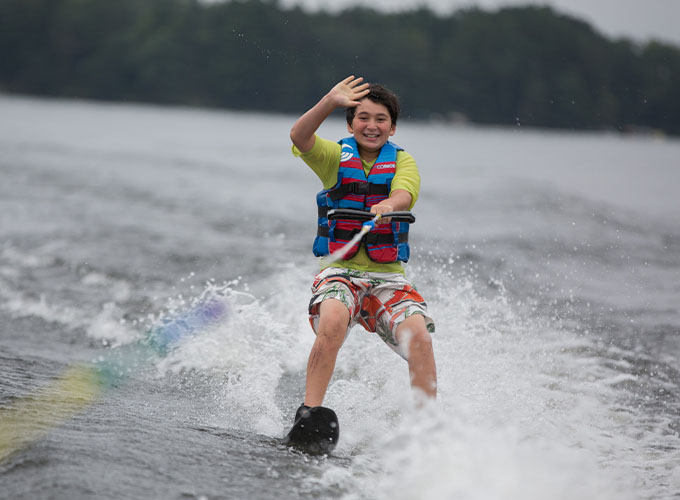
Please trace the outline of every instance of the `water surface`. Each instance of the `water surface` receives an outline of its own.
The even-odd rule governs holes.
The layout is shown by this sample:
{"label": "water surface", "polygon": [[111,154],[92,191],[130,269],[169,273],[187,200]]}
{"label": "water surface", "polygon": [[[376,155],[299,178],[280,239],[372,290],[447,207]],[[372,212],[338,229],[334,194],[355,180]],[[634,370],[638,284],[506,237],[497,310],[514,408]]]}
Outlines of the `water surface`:
{"label": "water surface", "polygon": [[[680,497],[680,373],[680,207],[675,192],[680,182],[680,142],[660,138],[400,123],[394,140],[417,158],[423,180],[412,233],[413,255],[406,272],[426,297],[437,325],[435,343],[440,385],[438,404],[421,412],[413,408],[405,364],[375,337],[356,328],[344,346],[325,402],[339,414],[342,438],[333,458],[317,459],[291,452],[278,444],[302,399],[306,358],[314,338],[305,316],[311,280],[317,265],[310,251],[315,229],[314,193],[321,187],[312,172],[290,154],[288,131],[295,117],[262,114],[5,97],[0,97],[0,402],[6,414],[23,398],[33,397],[73,366],[85,366],[143,338],[147,330],[209,292],[229,303],[229,317],[186,341],[170,353],[131,367],[129,375],[102,389],[95,400],[0,463],[0,484],[5,498],[117,498],[570,499],[667,499]],[[341,119],[332,119],[320,131],[326,138],[340,138],[346,132]]]}

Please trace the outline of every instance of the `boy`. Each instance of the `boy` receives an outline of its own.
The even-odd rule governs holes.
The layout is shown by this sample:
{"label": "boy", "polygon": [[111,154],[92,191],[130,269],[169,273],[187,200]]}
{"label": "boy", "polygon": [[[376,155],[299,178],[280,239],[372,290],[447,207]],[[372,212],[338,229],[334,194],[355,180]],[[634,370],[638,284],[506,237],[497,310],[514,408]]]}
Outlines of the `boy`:
{"label": "boy", "polygon": [[[332,88],[318,103],[299,118],[290,131],[294,155],[302,158],[321,179],[324,189],[318,196],[320,228],[314,246],[315,255],[325,255],[340,247],[362,223],[345,219],[330,224],[324,216],[328,208],[356,208],[376,214],[410,210],[417,199],[420,181],[417,167],[413,158],[388,140],[395,132],[400,107],[396,96],[381,85],[362,83],[363,79],[349,76]],[[312,288],[313,295],[309,308],[310,320],[316,336],[307,364],[305,401],[296,414],[296,420],[310,409],[321,406],[334,369],[338,352],[352,326],[357,323],[378,334],[390,347],[407,360],[412,388],[428,398],[436,398],[436,370],[430,333],[435,330],[424,300],[405,277],[401,262],[408,260],[409,250],[403,227],[385,218],[378,220],[375,229],[369,232],[357,248],[353,247],[342,260],[326,266],[315,278]],[[347,128],[351,136],[338,143],[319,138],[315,131],[336,108],[347,108]],[[346,238],[337,237],[344,229]]]}

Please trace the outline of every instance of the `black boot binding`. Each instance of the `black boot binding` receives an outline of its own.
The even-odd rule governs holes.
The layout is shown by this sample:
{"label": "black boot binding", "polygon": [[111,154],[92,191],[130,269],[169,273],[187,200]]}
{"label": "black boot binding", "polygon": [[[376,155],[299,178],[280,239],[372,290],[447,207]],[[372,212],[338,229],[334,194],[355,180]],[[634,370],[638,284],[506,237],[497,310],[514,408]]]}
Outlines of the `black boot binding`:
{"label": "black boot binding", "polygon": [[339,436],[339,425],[337,417],[333,410],[321,406],[313,407],[309,407],[303,404],[296,412],[294,424],[282,442],[287,445],[292,446],[310,454],[328,454],[334,449],[337,444]]}

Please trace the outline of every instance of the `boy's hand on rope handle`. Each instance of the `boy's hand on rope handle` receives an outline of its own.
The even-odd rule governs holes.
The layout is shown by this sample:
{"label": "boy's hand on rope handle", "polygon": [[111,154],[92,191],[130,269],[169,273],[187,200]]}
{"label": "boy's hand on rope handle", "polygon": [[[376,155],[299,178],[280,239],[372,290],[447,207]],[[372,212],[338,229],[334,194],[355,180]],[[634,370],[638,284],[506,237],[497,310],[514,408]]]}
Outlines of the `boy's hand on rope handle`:
{"label": "boy's hand on rope handle", "polygon": [[384,224],[388,224],[392,221],[390,217],[382,217],[382,214],[394,212],[394,208],[391,204],[387,204],[383,202],[375,205],[371,207],[370,212],[377,215],[379,217],[375,220],[381,225]]}

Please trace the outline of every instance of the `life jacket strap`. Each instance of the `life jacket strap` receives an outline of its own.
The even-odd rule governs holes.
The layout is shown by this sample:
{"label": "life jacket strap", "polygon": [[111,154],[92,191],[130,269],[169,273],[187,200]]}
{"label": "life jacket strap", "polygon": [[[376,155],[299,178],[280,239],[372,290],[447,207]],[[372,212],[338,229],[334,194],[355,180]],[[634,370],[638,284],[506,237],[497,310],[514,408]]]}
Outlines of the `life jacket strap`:
{"label": "life jacket strap", "polygon": [[368,194],[373,195],[383,195],[388,196],[390,191],[390,186],[387,184],[376,184],[368,182],[353,182],[349,183],[343,184],[329,191],[328,195],[332,201],[336,201],[344,197],[348,194],[359,194],[364,195]]}
{"label": "life jacket strap", "polygon": [[[368,233],[364,239],[366,244],[374,244],[378,245],[387,244],[392,244],[394,241],[394,235],[391,233]],[[398,233],[397,236],[398,243],[402,244],[408,242],[408,232]]]}

